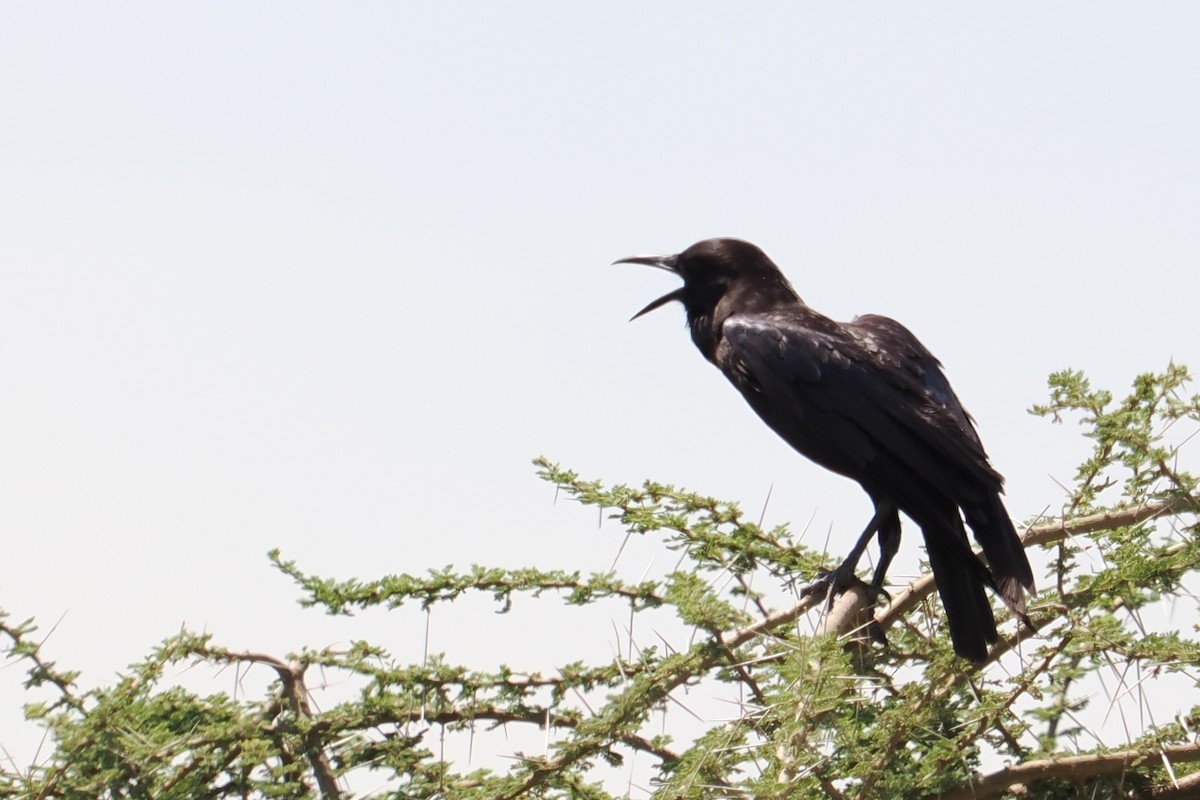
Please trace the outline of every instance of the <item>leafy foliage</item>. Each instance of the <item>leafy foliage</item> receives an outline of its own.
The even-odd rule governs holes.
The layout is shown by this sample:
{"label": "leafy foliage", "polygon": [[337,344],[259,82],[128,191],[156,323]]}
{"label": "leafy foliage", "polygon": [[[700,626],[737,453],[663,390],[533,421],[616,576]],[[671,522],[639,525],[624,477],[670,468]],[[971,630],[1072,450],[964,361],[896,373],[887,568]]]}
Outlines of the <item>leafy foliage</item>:
{"label": "leafy foliage", "polygon": [[[221,648],[210,636],[181,631],[110,686],[82,691],[76,674],[46,660],[31,623],[0,620],[9,655],[28,664],[26,685],[52,698],[26,707],[28,717],[49,730],[55,750],[41,762],[0,776],[4,796],[50,798],[345,797],[368,774],[380,798],[610,798],[638,793],[628,785],[615,788],[612,769],[634,755],[652,761],[653,795],[665,798],[756,797],[894,798],[998,796],[1019,783],[1029,797],[1131,797],[1150,788],[1200,787],[1188,764],[1200,759],[1195,733],[1200,708],[1180,708],[1180,689],[1195,697],[1200,648],[1194,633],[1148,619],[1164,600],[1195,619],[1197,601],[1188,588],[1200,565],[1197,478],[1181,467],[1181,453],[1200,422],[1200,398],[1183,395],[1187,371],[1173,364],[1164,373],[1143,375],[1119,404],[1075,371],[1052,375],[1050,401],[1033,413],[1080,422],[1092,447],[1064,501],[1060,519],[1030,526],[1024,537],[1049,563],[1032,611],[1037,633],[1011,626],[989,663],[979,670],[953,656],[928,577],[906,588],[876,615],[886,648],[859,632],[813,635],[797,624],[806,614],[823,615],[825,604],[787,592],[792,580],[813,577],[823,559],[797,542],[786,528],[762,529],[732,505],[661,483],[608,487],[538,458],[538,473],[575,501],[608,514],[628,536],[653,537],[681,559],[666,575],[630,580],[617,574],[451,567],[369,580],[333,580],[311,574],[272,551],[272,563],[301,589],[302,603],[339,616],[367,609],[429,608],[481,593],[509,612],[516,596],[557,598],[570,607],[619,602],[633,615],[670,613],[686,644],[636,647],[600,663],[566,663],[540,672],[496,664],[473,668],[427,653],[415,664],[367,641],[280,657]],[[480,768],[444,758],[434,739],[492,735],[507,725],[550,730],[544,751]],[[193,663],[272,670],[276,680],[263,698],[188,692],[171,680],[170,666]],[[1107,693],[1110,713],[1135,698],[1142,718],[1115,749],[1096,739],[1089,706]],[[312,707],[309,683],[316,672],[340,674],[352,688],[346,700],[326,710]],[[731,712],[718,722],[665,713],[684,696],[701,694],[726,701]]]}

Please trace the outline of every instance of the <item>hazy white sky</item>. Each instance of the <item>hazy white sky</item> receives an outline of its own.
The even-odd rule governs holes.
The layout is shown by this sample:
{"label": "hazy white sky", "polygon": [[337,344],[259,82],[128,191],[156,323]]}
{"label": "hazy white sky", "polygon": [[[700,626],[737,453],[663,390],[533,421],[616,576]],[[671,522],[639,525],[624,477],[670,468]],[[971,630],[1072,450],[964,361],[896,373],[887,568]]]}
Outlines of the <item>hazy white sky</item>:
{"label": "hazy white sky", "polygon": [[[103,681],[183,624],[213,631],[223,643],[283,652],[368,634],[418,659],[421,620],[397,615],[347,623],[296,609],[293,588],[269,568],[263,553],[276,546],[314,572],[360,577],[474,562],[605,570],[620,539],[535,480],[528,459],[542,453],[591,476],[634,483],[651,476],[759,507],[774,483],[767,521],[830,530],[839,550],[864,524],[869,507],[856,486],[807,464],[773,436],[689,343],[676,306],[629,325],[628,316],[673,284],[669,275],[610,261],[633,253],[678,251],[702,237],[734,234],[762,245],[812,305],[839,319],[870,311],[900,318],[940,357],[1009,485],[1010,510],[1018,520],[1056,506],[1085,445],[1073,432],[1026,415],[1052,370],[1072,365],[1115,389],[1172,358],[1200,369],[1195,317],[1200,252],[1200,7],[1190,3],[923,4],[668,4],[218,3],[5,4],[0,19],[0,608],[58,626],[48,646],[61,665],[85,669],[84,683]],[[21,673],[0,670],[0,742],[23,754]],[[432,645],[458,658],[484,656],[442,625]],[[609,627],[580,634],[603,655]],[[489,631],[520,631],[483,610]],[[915,565],[918,536],[910,531],[902,552]]]}

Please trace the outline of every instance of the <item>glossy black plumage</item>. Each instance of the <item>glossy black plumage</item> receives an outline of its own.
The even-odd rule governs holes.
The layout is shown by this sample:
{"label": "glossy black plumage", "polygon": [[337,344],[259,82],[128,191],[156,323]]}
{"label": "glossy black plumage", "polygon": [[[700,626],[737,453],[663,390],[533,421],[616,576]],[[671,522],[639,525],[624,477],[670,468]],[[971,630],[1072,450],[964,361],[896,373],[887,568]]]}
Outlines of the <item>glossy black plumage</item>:
{"label": "glossy black plumage", "polygon": [[[682,276],[685,285],[648,305],[634,318],[674,300],[683,303],[693,340],[704,356],[724,373],[762,419],[792,447],[822,466],[858,481],[875,503],[876,514],[832,579],[834,586],[850,578],[872,534],[878,536],[882,555],[871,586],[878,592],[900,536],[899,510],[904,512],[921,526],[957,653],[978,662],[986,659],[987,645],[997,640],[996,624],[983,589],[989,585],[1015,613],[1024,618],[1024,592],[1033,588],[1031,568],[1001,499],[1003,478],[992,468],[970,418],[960,404],[933,355],[903,325],[883,316],[864,315],[848,323],[838,323],[807,307],[771,260],[758,247],[738,239],[709,239],[673,256],[639,256],[620,260],[663,268]],[[972,553],[963,524],[964,516],[985,553],[990,569]]]}

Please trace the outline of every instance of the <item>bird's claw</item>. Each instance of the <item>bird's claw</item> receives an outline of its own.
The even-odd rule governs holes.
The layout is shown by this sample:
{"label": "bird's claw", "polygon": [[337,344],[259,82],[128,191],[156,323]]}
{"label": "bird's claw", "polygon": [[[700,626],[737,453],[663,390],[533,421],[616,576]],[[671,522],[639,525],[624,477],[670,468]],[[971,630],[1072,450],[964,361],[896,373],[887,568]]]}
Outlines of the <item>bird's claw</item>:
{"label": "bird's claw", "polygon": [[873,605],[877,603],[880,596],[891,602],[891,595],[880,587],[876,587],[858,578],[852,569],[839,568],[831,570],[819,569],[817,578],[811,583],[801,589],[799,593],[801,598],[814,597],[821,599],[828,599],[831,605],[835,598],[849,589],[857,587],[862,589],[866,592],[869,602]]}
{"label": "bird's claw", "polygon": [[800,598],[815,597],[818,599],[824,599],[828,594],[834,581],[834,571],[821,568],[818,572],[817,578],[811,583],[800,589],[799,594]]}
{"label": "bird's claw", "polygon": [[839,568],[832,570],[820,569],[817,578],[810,584],[799,591],[802,597],[814,596],[820,598],[826,598],[831,592],[834,597],[855,586],[868,587],[868,585],[856,576],[852,570]]}

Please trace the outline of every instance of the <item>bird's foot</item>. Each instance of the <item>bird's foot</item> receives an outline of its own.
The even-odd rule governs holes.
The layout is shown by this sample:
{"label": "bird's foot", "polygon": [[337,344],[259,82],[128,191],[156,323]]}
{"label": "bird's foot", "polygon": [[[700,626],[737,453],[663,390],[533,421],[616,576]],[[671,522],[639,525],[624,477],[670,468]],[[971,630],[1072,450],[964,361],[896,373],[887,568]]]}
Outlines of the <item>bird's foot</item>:
{"label": "bird's foot", "polygon": [[817,579],[800,590],[800,598],[813,597],[826,600],[827,612],[831,609],[837,597],[852,588],[861,588],[865,593],[870,608],[877,605],[881,597],[890,602],[892,598],[888,592],[873,582],[869,584],[857,577],[852,567],[842,563],[838,568],[831,570],[820,569]]}
{"label": "bird's foot", "polygon": [[817,579],[799,591],[802,598],[813,597],[820,599],[832,600],[847,590],[854,587],[860,587],[865,589],[869,596],[876,594],[870,585],[858,578],[852,570],[843,565],[835,569],[831,570],[820,569]]}

